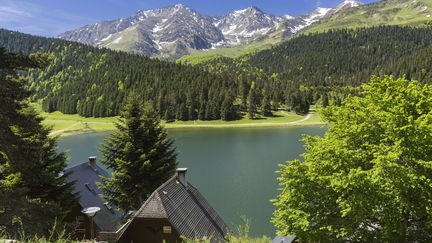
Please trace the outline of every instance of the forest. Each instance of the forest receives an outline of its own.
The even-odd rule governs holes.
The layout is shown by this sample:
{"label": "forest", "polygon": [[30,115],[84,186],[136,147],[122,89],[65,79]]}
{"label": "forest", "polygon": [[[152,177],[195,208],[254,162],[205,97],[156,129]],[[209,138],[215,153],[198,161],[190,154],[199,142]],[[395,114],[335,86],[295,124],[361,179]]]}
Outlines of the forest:
{"label": "forest", "polygon": [[414,79],[424,82],[431,79],[432,55],[432,32],[430,27],[419,28],[390,26],[377,27],[352,30],[340,30],[323,33],[298,36],[272,48],[235,59],[221,57],[193,66],[151,59],[143,56],[96,48],[72,42],[57,39],[40,37],[0,29],[0,45],[10,52],[25,55],[37,52],[50,54],[50,64],[43,70],[33,69],[25,74],[29,78],[28,87],[33,93],[32,100],[41,102],[44,110],[49,112],[58,111],[68,114],[78,114],[85,117],[102,117],[119,115],[129,95],[133,94],[150,103],[164,120],[230,120],[237,119],[246,114],[253,119],[257,114],[271,116],[273,110],[284,109],[301,113],[307,113],[311,104],[326,106],[330,104],[340,104],[345,97],[359,92],[358,86],[374,75],[382,76],[387,74],[395,76],[406,75],[407,79]]}

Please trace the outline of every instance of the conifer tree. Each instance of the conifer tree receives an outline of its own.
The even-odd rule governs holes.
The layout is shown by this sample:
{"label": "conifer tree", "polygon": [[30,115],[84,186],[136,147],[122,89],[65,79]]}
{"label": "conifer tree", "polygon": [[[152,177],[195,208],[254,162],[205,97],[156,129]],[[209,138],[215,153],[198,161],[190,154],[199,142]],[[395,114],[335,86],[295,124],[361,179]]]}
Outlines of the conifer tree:
{"label": "conifer tree", "polygon": [[46,57],[34,56],[24,57],[6,53],[4,49],[0,49],[0,101],[2,105],[0,111],[0,229],[6,230],[6,233],[13,235],[20,233],[46,235],[53,224],[61,222],[72,207],[78,203],[77,198],[72,194],[73,184],[66,182],[66,175],[61,174],[67,164],[65,153],[57,153],[57,147],[56,138],[49,137],[50,129],[40,124],[43,120],[29,103],[28,98],[30,93],[23,88],[25,82],[17,75],[18,71],[45,65]]}
{"label": "conifer tree", "polygon": [[173,175],[177,164],[175,148],[173,148],[173,140],[168,138],[166,130],[161,126],[159,117],[153,109],[148,105],[142,106],[138,98],[130,98],[126,106],[123,114],[123,118],[116,123],[117,130],[108,137],[102,147],[101,152],[105,158],[103,162],[107,167],[113,171],[111,178],[103,178],[104,184],[101,185],[106,200],[116,205],[125,210],[137,210],[153,191]]}
{"label": "conifer tree", "polygon": [[267,91],[265,91],[264,94],[264,96],[262,104],[262,114],[265,116],[271,116],[273,115],[271,109],[271,102],[270,97]]}
{"label": "conifer tree", "polygon": [[227,121],[233,120],[236,119],[238,114],[236,106],[232,103],[234,103],[234,95],[230,94],[227,92],[224,97],[224,99],[221,106],[221,119]]}
{"label": "conifer tree", "polygon": [[257,111],[257,97],[255,84],[256,83],[252,82],[251,87],[249,91],[248,100],[248,115],[250,119],[254,119],[256,115]]}

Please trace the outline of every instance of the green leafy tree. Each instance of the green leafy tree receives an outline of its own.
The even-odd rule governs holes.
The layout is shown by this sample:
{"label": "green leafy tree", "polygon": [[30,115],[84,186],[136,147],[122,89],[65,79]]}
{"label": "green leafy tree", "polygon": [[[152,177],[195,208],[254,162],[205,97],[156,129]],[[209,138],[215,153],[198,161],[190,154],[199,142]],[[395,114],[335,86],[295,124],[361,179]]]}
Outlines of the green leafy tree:
{"label": "green leafy tree", "polygon": [[369,83],[362,86],[363,90],[362,96],[348,99],[341,107],[331,106],[323,110],[323,116],[330,126],[324,137],[305,137],[306,151],[303,162],[294,159],[281,167],[279,180],[282,191],[274,203],[277,207],[273,220],[279,234],[285,235],[294,234],[303,242],[343,241],[366,242],[432,242],[432,101],[432,86],[403,78],[395,80],[391,77],[379,78],[373,77]]}
{"label": "green leafy tree", "polygon": [[41,55],[21,56],[11,54],[0,48],[0,102],[1,106],[0,113],[0,230],[5,230],[8,235],[17,235],[20,231],[28,234],[49,235],[49,230],[56,220],[62,221],[71,208],[77,204],[77,199],[72,193],[73,183],[66,183],[66,176],[61,173],[67,165],[65,153],[57,153],[57,143],[55,138],[49,136],[51,129],[42,125],[43,120],[29,103],[27,98],[32,94],[24,89],[25,80],[19,76],[17,72],[46,65],[46,57]]}
{"label": "green leafy tree", "polygon": [[105,141],[102,147],[101,152],[105,158],[103,162],[107,167],[113,171],[111,178],[103,178],[104,184],[101,185],[106,200],[117,205],[122,209],[127,210],[137,210],[153,191],[173,175],[177,165],[175,149],[173,147],[173,140],[168,138],[166,130],[161,126],[159,117],[148,104],[143,107],[138,98],[130,98],[126,106],[123,115],[124,118],[119,120],[116,124],[117,130],[112,133]]}

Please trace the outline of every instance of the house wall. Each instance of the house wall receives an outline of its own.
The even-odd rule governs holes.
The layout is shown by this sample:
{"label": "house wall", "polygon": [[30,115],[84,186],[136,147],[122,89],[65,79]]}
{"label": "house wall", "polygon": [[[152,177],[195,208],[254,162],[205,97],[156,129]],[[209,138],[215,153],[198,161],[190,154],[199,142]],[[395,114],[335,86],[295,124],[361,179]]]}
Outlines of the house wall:
{"label": "house wall", "polygon": [[[180,236],[176,230],[172,226],[167,219],[143,219],[135,218],[127,228],[121,236],[119,240],[120,243],[158,243],[162,242],[173,243],[182,242]],[[163,233],[163,226],[167,226],[171,227],[171,233]]]}

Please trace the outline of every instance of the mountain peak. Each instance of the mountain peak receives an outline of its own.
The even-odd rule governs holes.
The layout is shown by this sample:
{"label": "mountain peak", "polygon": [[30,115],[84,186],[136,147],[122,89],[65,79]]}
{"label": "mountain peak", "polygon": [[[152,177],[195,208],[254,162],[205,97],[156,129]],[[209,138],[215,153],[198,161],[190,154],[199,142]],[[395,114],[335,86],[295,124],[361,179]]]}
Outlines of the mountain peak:
{"label": "mountain peak", "polygon": [[263,14],[264,12],[262,10],[255,6],[252,6],[245,9],[239,10],[232,12],[235,14],[246,14],[251,13],[255,14],[256,13]]}
{"label": "mountain peak", "polygon": [[264,12],[262,10],[255,6],[250,6],[252,7],[247,8],[248,10],[258,12]]}
{"label": "mountain peak", "polygon": [[182,4],[177,4],[173,6],[175,7],[174,8],[180,9],[184,9],[188,7]]}
{"label": "mountain peak", "polygon": [[344,9],[355,7],[362,5],[363,5],[363,3],[357,0],[344,0],[344,1],[334,8],[334,12],[337,12]]}
{"label": "mountain peak", "polygon": [[73,30],[60,35],[64,39],[81,42],[87,44],[121,50],[136,51],[149,56],[178,56],[189,53],[189,48],[197,50],[215,48],[221,46],[232,46],[245,43],[249,43],[264,37],[278,33],[281,37],[285,38],[314,23],[336,12],[346,8],[357,6],[361,4],[358,0],[339,0],[343,2],[336,9],[324,8],[318,8],[307,14],[299,16],[276,16],[264,12],[256,6],[251,6],[241,10],[234,11],[223,16],[217,17],[205,16],[182,4],[177,4],[161,8],[137,11],[135,15],[127,18],[110,21],[105,21]]}

